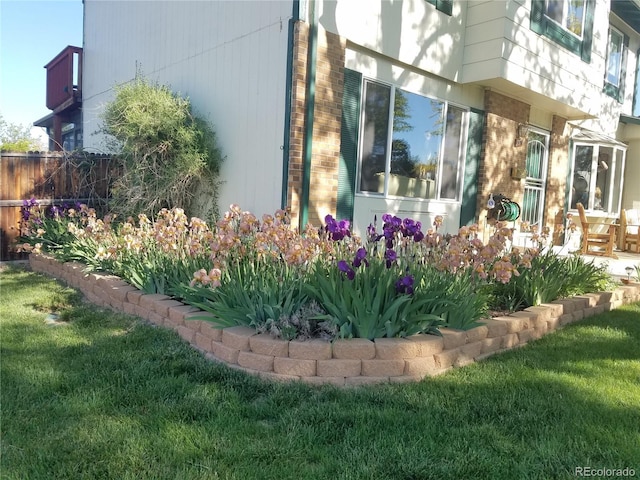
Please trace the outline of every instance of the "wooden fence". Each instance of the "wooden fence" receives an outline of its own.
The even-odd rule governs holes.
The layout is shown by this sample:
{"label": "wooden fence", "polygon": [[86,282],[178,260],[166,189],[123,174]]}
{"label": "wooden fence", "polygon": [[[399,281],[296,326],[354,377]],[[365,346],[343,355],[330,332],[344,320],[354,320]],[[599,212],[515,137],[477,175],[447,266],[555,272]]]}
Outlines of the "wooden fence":
{"label": "wooden fence", "polygon": [[0,260],[20,259],[24,256],[15,252],[14,247],[20,231],[21,209],[24,200],[35,198],[42,205],[60,205],[66,203],[81,202],[97,208],[104,206],[109,192],[109,187],[115,171],[113,159],[107,156],[81,153],[57,152],[36,152],[22,153],[2,152],[0,156]]}

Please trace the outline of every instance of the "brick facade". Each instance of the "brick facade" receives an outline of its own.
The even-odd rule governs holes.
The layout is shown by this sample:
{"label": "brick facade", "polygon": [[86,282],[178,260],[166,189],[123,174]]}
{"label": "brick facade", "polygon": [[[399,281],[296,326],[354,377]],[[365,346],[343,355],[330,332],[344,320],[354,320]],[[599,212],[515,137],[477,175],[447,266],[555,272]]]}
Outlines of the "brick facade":
{"label": "brick facade", "polygon": [[565,214],[564,209],[566,190],[566,181],[569,158],[569,136],[567,130],[567,120],[561,117],[554,116],[552,121],[547,178],[547,185],[545,199],[544,221],[547,226],[553,228],[555,244],[562,243],[562,228]]}
{"label": "brick facade", "polygon": [[[313,134],[308,213],[308,221],[314,225],[321,225],[326,214],[336,214],[340,145],[340,136],[345,52],[346,40],[319,28],[317,41],[315,100],[313,124]],[[292,109],[291,114],[290,147],[287,201],[291,211],[292,221],[295,225],[299,220],[301,209],[305,135],[306,129],[305,123],[307,70],[309,27],[307,23],[297,22],[295,29],[293,60]]]}
{"label": "brick facade", "polygon": [[527,124],[529,119],[530,105],[487,89],[485,93],[485,127],[483,139],[483,148],[478,176],[478,198],[476,215],[481,225],[486,224],[487,214],[487,202],[491,194],[502,194],[521,204],[523,199],[524,187],[524,181],[511,178],[511,171],[513,167],[524,168],[526,160],[526,141],[517,144],[517,132],[519,124]]}

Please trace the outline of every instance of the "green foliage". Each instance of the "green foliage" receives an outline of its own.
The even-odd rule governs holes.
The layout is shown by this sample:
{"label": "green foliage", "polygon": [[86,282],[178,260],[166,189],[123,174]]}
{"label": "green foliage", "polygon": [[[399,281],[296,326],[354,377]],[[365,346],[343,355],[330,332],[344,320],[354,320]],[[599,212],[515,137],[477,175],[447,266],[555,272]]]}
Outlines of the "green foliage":
{"label": "green foliage", "polygon": [[18,124],[8,123],[0,113],[0,150],[4,151],[19,152],[38,151],[43,149],[38,140],[31,136],[30,127]]}
{"label": "green foliage", "polygon": [[404,337],[419,333],[436,333],[438,326],[442,325],[442,319],[431,312],[441,311],[448,302],[438,295],[442,292],[416,292],[412,295],[397,293],[398,271],[388,267],[379,258],[371,258],[369,266],[359,268],[351,281],[337,267],[318,262],[315,267],[306,286],[309,295],[322,305],[328,313],[322,317],[336,324],[341,338],[359,338]]}
{"label": "green foliage", "polygon": [[578,255],[563,257],[550,250],[532,258],[530,268],[519,267],[519,276],[514,275],[507,284],[494,284],[493,289],[493,307],[514,310],[549,302],[559,298],[591,292],[604,291],[612,285],[605,266],[598,266],[585,260]]}
{"label": "green foliage", "polygon": [[113,139],[111,148],[118,152],[123,174],[116,180],[112,190],[112,209],[123,216],[144,213],[151,216],[163,208],[181,207],[190,215],[197,215],[203,218],[211,218],[215,213],[216,203],[205,212],[195,210],[198,199],[194,198],[194,191],[205,192],[214,199],[217,195],[219,170],[223,159],[214,131],[205,121],[193,114],[189,99],[180,97],[165,86],[155,85],[138,76],[134,81],[117,86],[115,99],[107,105],[104,111],[102,132]]}
{"label": "green foliage", "polygon": [[297,272],[284,263],[273,262],[268,265],[249,261],[241,261],[224,270],[222,284],[214,289],[185,285],[178,286],[176,293],[188,303],[214,315],[221,320],[215,322],[221,326],[244,325],[264,330],[267,324],[284,316],[291,317],[309,300],[302,289],[302,282]]}

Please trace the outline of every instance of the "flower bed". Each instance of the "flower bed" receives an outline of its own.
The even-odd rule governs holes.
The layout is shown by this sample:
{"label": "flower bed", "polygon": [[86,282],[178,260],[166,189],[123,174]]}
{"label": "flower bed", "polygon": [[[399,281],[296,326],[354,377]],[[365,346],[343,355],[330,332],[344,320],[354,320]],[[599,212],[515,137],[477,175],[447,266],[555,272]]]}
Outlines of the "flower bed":
{"label": "flower bed", "polygon": [[306,341],[278,339],[245,326],[215,328],[215,317],[211,322],[189,319],[207,314],[164,294],[146,294],[114,275],[87,272],[85,265],[75,262],[60,262],[48,255],[32,253],[29,260],[32,269],[52,276],[79,290],[94,304],[140,317],[156,325],[174,330],[184,339],[211,359],[223,362],[232,367],[273,380],[300,380],[310,383],[326,383],[338,385],[355,385],[371,383],[414,381],[483,359],[495,353],[525,344],[569,323],[640,300],[640,285],[621,286],[610,292],[590,293],[527,308],[511,315],[482,320],[482,325],[466,330],[440,328],[441,335],[418,334],[400,338],[358,338],[330,341],[315,339]]}

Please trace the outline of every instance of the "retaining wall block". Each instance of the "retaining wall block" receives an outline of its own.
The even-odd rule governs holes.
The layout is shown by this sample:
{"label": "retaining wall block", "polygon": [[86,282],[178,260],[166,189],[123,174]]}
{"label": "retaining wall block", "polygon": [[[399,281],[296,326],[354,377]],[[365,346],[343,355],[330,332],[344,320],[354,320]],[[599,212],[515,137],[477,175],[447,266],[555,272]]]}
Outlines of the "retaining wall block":
{"label": "retaining wall block", "polygon": [[572,298],[574,301],[578,302],[582,301],[583,303],[583,308],[595,307],[597,304],[598,297],[590,295],[579,295]]}
{"label": "retaining wall block", "polygon": [[416,376],[421,377],[434,375],[440,371],[440,367],[436,363],[434,355],[426,356],[407,359],[404,362],[405,366],[404,371],[404,375],[411,377],[412,376]]}
{"label": "retaining wall block", "polygon": [[155,313],[139,305],[135,305],[135,315],[146,320],[150,319],[149,318],[150,313]]}
{"label": "retaining wall block", "polygon": [[487,338],[489,329],[486,325],[481,325],[466,331],[466,343],[471,344],[475,343]]}
{"label": "retaining wall block", "polygon": [[114,275],[106,274],[101,274],[97,278],[97,284],[104,289],[107,289],[113,287],[120,286],[124,286],[129,285],[125,281],[118,277]]}
{"label": "retaining wall block", "polygon": [[444,350],[444,341],[441,336],[429,334],[417,334],[406,338],[406,340],[416,344],[418,348],[417,355],[419,357],[432,357],[434,353],[438,353]]}
{"label": "retaining wall block", "polygon": [[153,310],[159,314],[168,317],[169,315],[168,311],[170,307],[185,306],[182,302],[176,300],[170,299],[165,300],[158,300],[153,303]]}
{"label": "retaining wall block", "polygon": [[404,359],[417,357],[419,352],[419,345],[416,343],[403,338],[378,338],[374,340],[376,352],[376,358],[383,359]]}
{"label": "retaining wall block", "polygon": [[535,329],[533,328],[529,328],[518,332],[518,340],[519,344],[524,344],[534,339],[535,333]]}
{"label": "retaining wall block", "polygon": [[453,329],[447,328],[440,329],[441,334],[442,334],[444,349],[445,350],[456,348],[467,343],[467,332],[462,330]]}
{"label": "retaining wall block", "polygon": [[537,318],[534,321],[534,327],[541,323],[545,323],[551,318],[552,314],[552,309],[541,305],[535,306],[528,307],[523,311],[531,312],[537,314]]}
{"label": "retaining wall block", "polygon": [[337,339],[332,344],[332,357],[336,359],[358,359],[367,360],[375,358],[376,351],[374,342],[367,339],[355,338],[353,339]]}
{"label": "retaining wall block", "polygon": [[282,383],[287,382],[299,381],[300,377],[296,376],[288,375],[277,374],[273,372],[269,372],[257,371],[256,375],[263,379],[269,381]]}
{"label": "retaining wall block", "polygon": [[140,300],[145,294],[141,291],[136,289],[136,290],[131,291],[127,292],[127,301],[133,304],[138,305],[140,304]]}
{"label": "retaining wall block", "polygon": [[498,338],[503,336],[507,334],[509,326],[505,321],[496,320],[492,319],[482,319],[481,322],[488,328],[487,338]]}
{"label": "retaining wall block", "polygon": [[482,340],[476,342],[465,345],[460,347],[459,350],[458,360],[468,358],[472,360],[481,354],[482,346]]}
{"label": "retaining wall block", "polygon": [[559,300],[552,301],[549,305],[558,305],[561,310],[557,316],[564,314],[570,314],[575,310],[576,306],[575,302],[574,302],[569,299],[557,299]]}
{"label": "retaining wall block", "polygon": [[260,333],[249,338],[249,342],[250,350],[256,354],[267,355],[282,357],[288,357],[289,351],[289,342],[283,339],[273,338],[269,333]]}
{"label": "retaining wall block", "polygon": [[275,357],[273,365],[274,372],[285,375],[290,375],[302,377],[311,377],[316,376],[317,368],[317,361],[310,359],[299,359],[293,358]]}
{"label": "retaining wall block", "polygon": [[400,376],[404,374],[405,366],[405,360],[401,359],[391,359],[387,360],[377,359],[362,359],[362,366],[361,375],[371,377],[381,377]]}
{"label": "retaining wall block", "polygon": [[597,294],[599,295],[599,299],[598,303],[600,304],[604,304],[608,303],[612,300],[613,296],[613,292],[608,292],[604,291],[606,292],[598,292]]}
{"label": "retaining wall block", "polygon": [[211,338],[204,335],[196,331],[193,338],[193,343],[200,349],[206,351],[204,352],[209,352],[213,353],[212,340]]}
{"label": "retaining wall block", "polygon": [[123,303],[123,309],[126,314],[131,315],[136,315],[136,310],[135,312],[136,305],[128,302],[124,302],[126,303]]}
{"label": "retaining wall block", "polygon": [[258,371],[270,372],[273,371],[274,363],[274,356],[266,355],[245,351],[240,351],[238,355],[238,364],[243,367],[252,369]]}
{"label": "retaining wall block", "polygon": [[293,340],[289,342],[289,357],[293,359],[318,360],[327,360],[332,358],[332,350],[330,342],[318,339],[305,341]]}
{"label": "retaining wall block", "polygon": [[[194,343],[195,332],[189,328],[183,325],[178,327],[177,327],[176,331],[180,337],[181,337],[186,341],[190,343]],[[155,312],[151,312],[156,315]]]}
{"label": "retaining wall block", "polygon": [[547,322],[547,331],[550,332],[555,330],[559,328],[561,325],[560,317],[551,317]]}
{"label": "retaining wall block", "polygon": [[250,351],[249,342],[250,337],[256,335],[257,332],[252,328],[244,326],[235,326],[224,329],[222,335],[222,343],[228,347],[239,350]]}
{"label": "retaining wall block", "polygon": [[459,353],[459,349],[457,347],[456,349],[446,350],[440,353],[434,354],[434,359],[437,366],[439,370],[446,369],[450,367],[454,364],[458,357]]}
{"label": "retaining wall block", "polygon": [[374,384],[389,383],[389,377],[357,376],[352,377],[345,377],[345,385],[348,386],[373,385]]}
{"label": "retaining wall block", "polygon": [[240,350],[230,347],[226,345],[222,342],[217,342],[212,340],[212,345],[213,353],[219,358],[225,362],[229,364],[237,364]]}
{"label": "retaining wall block", "polygon": [[527,311],[519,311],[511,314],[510,317],[516,319],[520,319],[522,322],[522,330],[526,330],[532,328],[534,328],[537,323],[538,319],[538,314],[533,312]]}
{"label": "retaining wall block", "polygon": [[487,338],[483,340],[482,339],[481,355],[484,354],[496,352],[502,348],[503,340],[503,336],[499,336],[501,337],[497,337]]}
{"label": "retaining wall block", "polygon": [[541,338],[547,334],[548,328],[548,323],[546,322],[544,323],[539,325],[534,328],[534,333],[532,338],[537,339]]}
{"label": "retaining wall block", "polygon": [[215,341],[222,341],[222,328],[216,328],[216,326],[206,321],[201,321],[199,333]]}
{"label": "retaining wall block", "polygon": [[577,321],[582,319],[585,317],[584,312],[585,309],[581,309],[573,312],[573,321]]}
{"label": "retaining wall block", "polygon": [[136,288],[130,285],[123,285],[121,286],[113,286],[108,288],[107,290],[109,294],[112,298],[116,299],[121,302],[128,302],[128,292],[138,291]]}
{"label": "retaining wall block", "polygon": [[519,338],[517,333],[508,333],[503,337],[503,341],[502,345],[504,349],[509,349],[514,347],[518,345],[519,343]]}
{"label": "retaining wall block", "polygon": [[188,305],[175,305],[168,308],[168,318],[177,325],[185,325],[185,318],[190,314],[205,314],[195,307]]}
{"label": "retaining wall block", "polygon": [[528,327],[525,327],[526,324],[525,319],[519,317],[509,316],[499,316],[492,319],[495,321],[503,322],[507,327],[507,333],[511,334],[516,333]]}
{"label": "retaining wall block", "polygon": [[139,300],[139,305],[149,310],[154,310],[154,305],[156,301],[163,300],[167,300],[171,298],[167,295],[161,294],[146,294],[141,296]]}
{"label": "retaining wall block", "polygon": [[362,361],[353,359],[330,359],[326,360],[317,360],[317,376],[324,377],[342,377],[357,376],[361,375],[362,367]]}

